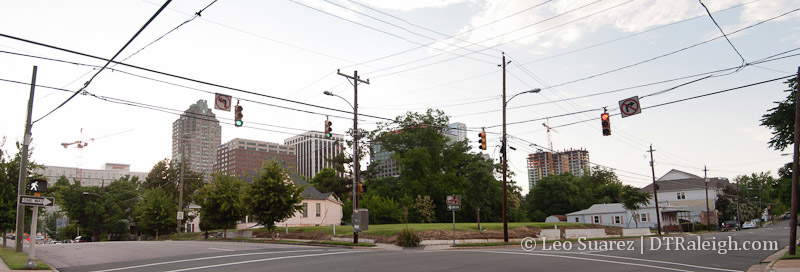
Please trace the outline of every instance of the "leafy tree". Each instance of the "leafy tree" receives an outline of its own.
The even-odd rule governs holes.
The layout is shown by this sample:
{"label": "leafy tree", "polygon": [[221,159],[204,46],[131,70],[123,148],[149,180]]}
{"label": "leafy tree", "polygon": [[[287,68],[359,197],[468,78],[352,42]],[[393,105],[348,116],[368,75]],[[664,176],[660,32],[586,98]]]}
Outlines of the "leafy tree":
{"label": "leafy tree", "polygon": [[716,203],[717,210],[721,213],[719,219],[722,221],[737,220],[739,224],[745,221],[758,217],[758,206],[747,200],[741,191],[736,189],[736,186],[726,186],[723,190],[723,192],[719,194]]}
{"label": "leafy tree", "polygon": [[248,196],[245,201],[245,205],[249,208],[249,214],[253,216],[256,222],[266,227],[271,232],[275,231],[275,223],[283,221],[293,216],[294,212],[302,210],[302,206],[299,206],[303,198],[301,194],[304,188],[293,183],[290,178],[290,174],[286,168],[282,167],[278,161],[271,159],[265,163],[255,177],[248,190]]}
{"label": "leafy tree", "polygon": [[[19,171],[21,160],[22,147],[20,143],[15,143],[18,151],[13,156],[3,149],[5,142],[5,136],[0,141],[0,229],[3,233],[3,245],[6,246],[5,232],[13,230],[16,226],[16,217]],[[29,160],[27,165],[29,176],[35,178],[40,178],[42,177],[34,172],[34,170],[43,167],[32,160],[33,148],[29,150]],[[30,218],[30,208],[26,208],[26,218]]]}
{"label": "leafy tree", "polygon": [[385,224],[396,223],[400,221],[403,215],[401,206],[398,202],[391,198],[368,193],[363,197],[361,198],[360,207],[369,209],[370,213],[369,216],[370,224]]}
{"label": "leafy tree", "polygon": [[[150,189],[161,188],[169,195],[177,200],[179,196],[178,190],[180,183],[180,167],[167,159],[165,159],[155,164],[145,179],[143,186],[146,189]],[[203,184],[203,174],[190,171],[186,165],[184,170],[183,211],[194,201],[193,196],[194,192],[198,190]]]}
{"label": "leafy tree", "polygon": [[122,238],[129,233],[128,223],[132,217],[132,212],[139,200],[139,183],[137,177],[124,176],[103,188],[95,187],[82,187],[79,182],[67,185],[65,178],[60,178],[51,193],[70,219],[76,220],[78,226],[92,234],[93,241],[99,241],[104,233],[109,235],[112,239],[117,240]]}
{"label": "leafy tree", "polygon": [[177,200],[170,196],[168,192],[160,188],[148,189],[144,192],[142,202],[135,207],[134,214],[137,226],[145,233],[154,234],[156,239],[158,239],[159,234],[171,232],[177,224],[176,213],[177,215]]}
{"label": "leafy tree", "polygon": [[352,181],[340,176],[334,169],[330,168],[324,168],[310,180],[310,184],[322,192],[333,192],[340,199],[345,199],[351,192]]}
{"label": "leafy tree", "polygon": [[560,175],[551,175],[539,180],[529,196],[533,196],[533,199],[529,199],[537,209],[547,215],[561,215],[579,210],[585,207],[579,203],[584,202],[580,189],[576,185],[576,177],[569,173],[565,173]]}
{"label": "leafy tree", "polygon": [[414,208],[419,212],[423,220],[422,223],[430,223],[434,222],[434,206],[433,202],[429,196],[424,196],[424,198],[419,195],[418,194],[414,204]]}
{"label": "leafy tree", "polygon": [[789,93],[785,101],[776,102],[777,106],[768,110],[768,113],[763,115],[761,121],[761,125],[770,128],[772,131],[773,136],[769,142],[769,146],[777,150],[783,150],[794,143],[794,127],[796,99],[797,76],[785,82],[789,85],[789,89],[784,91]]}
{"label": "leafy tree", "polygon": [[491,216],[491,209],[484,209],[491,206],[494,202],[498,206],[496,202],[501,201],[502,182],[495,179],[493,173],[499,172],[500,164],[495,164],[490,160],[485,159],[478,154],[471,154],[461,171],[462,175],[465,179],[464,190],[464,197],[462,201],[465,207],[469,207],[476,212],[475,218],[479,229],[481,229],[480,223],[482,218],[481,211],[483,209],[485,218],[487,210]]}
{"label": "leafy tree", "polygon": [[245,190],[245,183],[239,178],[223,173],[214,174],[212,181],[201,188],[198,192],[196,197],[197,203],[200,207],[200,216],[205,225],[202,229],[206,230],[210,227],[215,228],[224,228],[223,236],[226,238],[227,229],[236,228],[236,221],[244,219],[246,214],[246,207],[244,206]]}
{"label": "leafy tree", "polygon": [[620,194],[620,198],[622,199],[622,204],[624,208],[630,212],[637,228],[638,228],[639,216],[638,210],[643,206],[649,203],[649,199],[652,195],[648,192],[641,192],[637,189],[629,185],[625,185],[622,190]]}

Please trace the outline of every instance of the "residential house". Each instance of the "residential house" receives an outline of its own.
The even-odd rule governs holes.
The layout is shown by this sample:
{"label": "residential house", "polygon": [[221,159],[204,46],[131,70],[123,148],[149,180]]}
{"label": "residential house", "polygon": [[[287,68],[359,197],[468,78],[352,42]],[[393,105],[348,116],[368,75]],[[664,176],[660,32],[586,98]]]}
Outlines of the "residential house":
{"label": "residential house", "polygon": [[[706,209],[710,210],[710,215],[709,220],[711,224],[717,224],[717,214],[715,205],[717,197],[722,191],[724,187],[730,184],[726,178],[708,178],[708,187],[706,195],[706,181],[702,177],[678,170],[672,169],[656,181],[659,205],[666,205],[683,207],[689,211],[689,218],[685,219],[693,222],[706,223]],[[653,190],[652,184],[651,184],[639,190],[643,192],[648,192],[652,194]],[[708,206],[706,206],[706,199],[708,199]]]}
{"label": "residential house", "polygon": [[[595,204],[587,209],[567,214],[567,221],[573,223],[586,223],[627,228],[647,228],[656,229],[658,219],[656,217],[656,210],[652,203],[636,211],[635,216],[629,211],[625,209],[621,203],[610,203],[608,204]],[[680,220],[687,218],[689,212],[683,207],[676,207],[667,205],[658,207],[661,212],[661,222],[662,230],[667,231],[681,231]]]}

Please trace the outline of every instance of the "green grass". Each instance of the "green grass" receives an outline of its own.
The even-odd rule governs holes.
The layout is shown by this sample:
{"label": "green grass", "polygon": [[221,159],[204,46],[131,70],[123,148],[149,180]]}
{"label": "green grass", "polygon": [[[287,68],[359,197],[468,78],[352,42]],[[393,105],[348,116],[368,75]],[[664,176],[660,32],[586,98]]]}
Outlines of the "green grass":
{"label": "green grass", "polygon": [[451,245],[451,247],[475,247],[494,246],[502,246],[515,245],[519,245],[522,243],[518,242],[491,242],[489,243],[467,243]]}
{"label": "green grass", "polygon": [[[362,234],[369,235],[389,237],[393,236],[400,232],[407,225],[403,224],[381,224],[379,225],[370,225],[368,231],[361,232]],[[507,224],[509,229],[528,226],[533,226],[545,229],[552,229],[555,225],[563,226],[592,225],[581,223],[552,223],[530,222],[515,222]],[[412,223],[407,226],[418,232],[433,230],[452,230],[454,224],[450,223]],[[290,232],[298,231],[309,232],[315,232],[333,235],[333,230],[331,226],[313,226],[311,227],[289,227]],[[478,231],[477,223],[456,223],[454,228],[458,231]],[[484,230],[499,230],[503,229],[502,223],[480,223]],[[352,234],[353,231],[352,226],[336,226],[336,231],[337,235],[343,235]],[[276,232],[284,233],[285,228],[281,227],[277,227]]]}
{"label": "green grass", "polygon": [[[28,256],[27,252],[17,253],[14,248],[6,247],[2,247],[0,250],[0,256],[9,268],[13,270],[20,270],[24,269],[27,262]],[[37,269],[42,270],[50,270],[50,267],[46,264],[37,259],[36,258]]]}
{"label": "green grass", "polygon": [[[351,246],[374,247],[376,246],[376,244],[368,243],[360,243],[354,244],[351,242],[329,241],[321,241],[317,240],[311,241],[284,240],[276,240],[273,242],[287,243],[300,244],[321,244],[332,245]],[[274,241],[264,241],[267,242],[272,242]]]}
{"label": "green grass", "polygon": [[[487,243],[468,243],[451,245],[451,247],[472,247],[495,246],[520,245],[521,245],[521,242],[491,242]],[[592,238],[588,238],[583,241],[611,240],[641,238],[639,236],[625,236],[621,237],[612,237]],[[580,239],[565,239],[561,240],[548,240],[547,243],[562,242],[578,242]],[[542,243],[540,241],[536,243]],[[652,237],[657,237],[656,235]]]}
{"label": "green grass", "polygon": [[784,255],[784,256],[780,258],[781,260],[794,259],[800,259],[800,246],[796,246],[796,252],[795,250],[796,255],[789,255],[789,254],[788,250]]}

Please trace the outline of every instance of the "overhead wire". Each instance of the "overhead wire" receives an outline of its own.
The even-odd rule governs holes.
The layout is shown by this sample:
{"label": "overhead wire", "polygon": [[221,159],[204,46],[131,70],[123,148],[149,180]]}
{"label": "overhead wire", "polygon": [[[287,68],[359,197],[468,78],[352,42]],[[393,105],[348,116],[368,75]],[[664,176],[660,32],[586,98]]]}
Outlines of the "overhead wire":
{"label": "overhead wire", "polygon": [[741,63],[740,68],[735,71],[736,72],[737,72],[743,68],[747,62],[745,59],[738,50],[733,44],[728,37],[724,31],[719,25],[707,7],[702,1],[703,0],[698,0],[698,1],[702,6],[705,10],[712,21],[722,34],[727,42],[741,59]]}
{"label": "overhead wire", "polygon": [[71,100],[81,92],[85,90],[100,73],[113,62],[113,59],[120,55],[125,48],[132,43],[135,38],[144,31],[145,28],[163,11],[172,0],[167,0],[134,35],[112,58],[108,59],[104,66],[100,69],[85,83],[83,87],[76,91],[67,99],[55,108],[43,116],[33,121],[32,123],[35,123],[39,121],[48,116],[63,106]]}

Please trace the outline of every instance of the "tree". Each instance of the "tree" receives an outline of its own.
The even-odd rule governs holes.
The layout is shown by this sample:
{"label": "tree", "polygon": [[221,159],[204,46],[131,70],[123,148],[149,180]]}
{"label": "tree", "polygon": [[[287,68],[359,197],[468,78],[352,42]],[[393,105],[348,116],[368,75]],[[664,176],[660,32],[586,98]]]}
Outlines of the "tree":
{"label": "tree", "polygon": [[340,199],[344,199],[351,193],[351,189],[352,181],[342,177],[335,170],[331,168],[323,168],[310,181],[311,185],[322,192],[333,192]]}
{"label": "tree", "polygon": [[[180,182],[180,168],[173,162],[165,159],[155,164],[145,179],[143,186],[146,189],[160,188],[177,200],[179,196],[178,190]],[[203,185],[203,174],[191,171],[185,166],[183,176],[184,185],[183,196],[183,205],[184,211],[193,200],[193,193]]]}
{"label": "tree", "polygon": [[[0,141],[0,229],[3,233],[3,245],[6,246],[5,232],[15,229],[16,221],[17,199],[18,189],[19,171],[21,159],[21,153],[22,147],[20,143],[16,142],[17,152],[12,158],[8,152],[3,150],[5,142],[5,136]],[[28,168],[29,177],[38,178],[42,177],[33,171],[43,166],[37,164],[30,158],[27,168]],[[30,149],[28,157],[32,158],[33,149]],[[26,212],[26,218],[30,218],[29,212]],[[30,212],[30,207],[25,209]]]}
{"label": "tree", "polygon": [[797,77],[794,77],[785,82],[789,85],[789,89],[784,91],[789,93],[785,101],[776,102],[777,106],[768,110],[768,113],[763,115],[761,121],[761,125],[770,128],[772,131],[773,136],[769,142],[769,146],[777,150],[783,150],[794,143],[794,131],[796,100]]}
{"label": "tree", "polygon": [[169,195],[168,192],[160,188],[147,189],[143,195],[141,203],[135,207],[134,213],[137,226],[144,232],[154,234],[157,240],[160,233],[168,232],[175,227],[177,221],[176,217],[177,211],[177,200]]}
{"label": "tree", "polygon": [[434,214],[435,216],[434,209],[435,207],[432,200],[431,200],[430,196],[424,196],[424,198],[419,195],[418,194],[414,204],[414,207],[419,213],[422,218],[422,223],[430,223],[434,222]]}
{"label": "tree", "polygon": [[648,204],[651,196],[650,192],[641,192],[636,188],[629,185],[625,185],[622,190],[620,194],[620,199],[621,197],[623,207],[631,213],[632,219],[635,223],[636,228],[638,228],[639,215],[637,211],[644,205]]}
{"label": "tree", "polygon": [[302,206],[299,206],[303,199],[302,195],[304,188],[296,185],[291,181],[289,170],[281,166],[279,162],[273,159],[269,159],[257,173],[247,191],[248,193],[245,203],[249,210],[249,214],[253,216],[256,222],[266,227],[270,233],[275,230],[275,223],[283,221],[293,216],[294,213],[302,210]]}
{"label": "tree", "polygon": [[400,204],[392,198],[380,196],[375,194],[370,193],[362,197],[361,200],[360,207],[368,209],[370,210],[369,219],[371,224],[388,224],[401,222],[400,221],[403,215],[403,211]]}
{"label": "tree", "polygon": [[236,228],[236,221],[244,219],[246,215],[246,207],[244,206],[245,190],[245,183],[239,178],[223,173],[214,174],[212,181],[201,188],[198,192],[196,197],[197,203],[200,207],[200,215],[201,219],[204,223],[202,229],[206,230],[209,228],[224,228],[223,238],[227,238],[227,229]]}
{"label": "tree", "polygon": [[129,233],[128,223],[132,218],[132,212],[139,200],[139,183],[137,177],[124,176],[103,188],[95,187],[82,187],[77,180],[72,184],[67,184],[66,178],[59,178],[49,194],[56,197],[56,201],[66,213],[69,218],[77,221],[76,224],[85,230],[91,233],[93,241],[99,241],[104,233],[109,235],[111,239],[117,240],[122,238]]}

